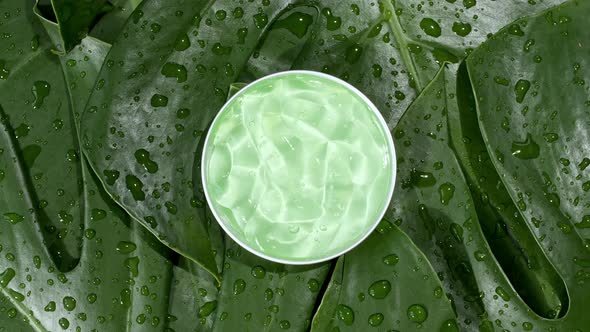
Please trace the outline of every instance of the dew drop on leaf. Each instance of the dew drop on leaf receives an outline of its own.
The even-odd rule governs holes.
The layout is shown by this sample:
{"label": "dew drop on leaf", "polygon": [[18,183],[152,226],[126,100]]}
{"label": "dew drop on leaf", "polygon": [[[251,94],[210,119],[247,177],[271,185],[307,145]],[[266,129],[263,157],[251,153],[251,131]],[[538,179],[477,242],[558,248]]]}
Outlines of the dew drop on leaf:
{"label": "dew drop on leaf", "polygon": [[15,270],[11,268],[7,268],[7,269],[3,271],[0,275],[0,286],[1,288],[5,288],[15,276],[16,274]]}
{"label": "dew drop on leaf", "polygon": [[435,38],[441,36],[441,30],[440,26],[436,21],[431,18],[423,18],[420,22],[420,28],[428,35]]}
{"label": "dew drop on leaf", "polygon": [[383,299],[390,293],[391,289],[391,284],[389,281],[385,280],[380,280],[375,282],[369,287],[368,292],[370,296],[376,299]]}
{"label": "dew drop on leaf", "polygon": [[380,326],[382,323],[384,319],[384,315],[380,313],[373,313],[375,314],[371,314],[368,318],[368,322],[370,326],[375,327]]}
{"label": "dew drop on leaf", "polygon": [[49,83],[45,81],[35,81],[32,88],[32,92],[35,99],[34,102],[33,107],[36,109],[42,107],[45,99],[50,93],[51,89],[51,87]]}
{"label": "dew drop on leaf", "polygon": [[349,326],[353,324],[354,322],[354,313],[352,309],[348,306],[343,304],[339,304],[336,309],[336,313],[339,320],[341,320],[344,324]]}
{"label": "dew drop on leaf", "polygon": [[244,292],[244,291],[246,287],[246,282],[242,279],[237,279],[234,283],[233,287],[233,291],[234,295],[238,295]]}
{"label": "dew drop on leaf", "polygon": [[136,250],[137,247],[135,243],[127,241],[121,241],[117,244],[116,251],[119,252],[121,254],[128,254]]}
{"label": "dew drop on leaf", "polygon": [[168,78],[176,78],[177,83],[182,83],[186,81],[187,79],[187,70],[185,66],[175,63],[168,62],[162,67],[161,74]]}
{"label": "dew drop on leaf", "polygon": [[251,271],[251,275],[256,278],[258,279],[262,279],[264,278],[266,274],[266,270],[261,266],[254,266]]}
{"label": "dew drop on leaf", "polygon": [[399,261],[399,256],[396,254],[392,254],[385,256],[382,260],[384,264],[392,266],[397,264]]}
{"label": "dew drop on leaf", "polygon": [[427,309],[423,306],[419,304],[414,304],[410,306],[409,306],[407,310],[407,316],[410,321],[418,323],[423,323],[428,318],[428,314]]}

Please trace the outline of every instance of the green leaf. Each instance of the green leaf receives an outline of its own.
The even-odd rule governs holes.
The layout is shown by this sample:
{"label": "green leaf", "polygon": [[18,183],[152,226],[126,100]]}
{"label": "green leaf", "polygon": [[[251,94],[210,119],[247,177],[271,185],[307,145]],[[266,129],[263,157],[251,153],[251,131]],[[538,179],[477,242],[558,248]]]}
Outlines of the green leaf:
{"label": "green leaf", "polygon": [[449,122],[452,144],[468,182],[483,232],[497,260],[521,297],[536,313],[547,318],[557,318],[567,312],[568,300],[565,285],[556,270],[539,247],[535,238],[529,229],[502,183],[488,154],[485,143],[479,130],[475,102],[466,67],[463,63],[459,70],[457,82],[449,78],[446,83],[448,92],[456,89],[457,103],[449,104]]}
{"label": "green leaf", "polygon": [[[383,114],[392,129],[417,95],[434,76],[443,62],[458,62],[475,48],[486,40],[488,35],[497,31],[517,18],[527,15],[532,15],[559,3],[565,0],[527,1],[499,0],[495,1],[472,0],[442,1],[388,0],[369,2],[353,0],[329,0],[320,2],[320,19],[313,37],[313,42],[306,46],[293,66],[294,69],[308,69],[326,72],[348,81],[368,96]],[[440,36],[431,32],[440,26]]]}
{"label": "green leaf", "polygon": [[[170,1],[164,9],[155,1],[146,1],[139,6],[108,56],[82,120],[82,135],[84,148],[93,168],[100,177],[106,189],[133,217],[141,222],[171,248],[197,262],[213,273],[217,272],[208,235],[208,224],[205,220],[203,207],[205,203],[200,187],[199,164],[195,165],[201,135],[224,102],[229,84],[236,78],[243,62],[248,59],[263,34],[268,23],[274,20],[287,5],[281,2],[269,4],[259,12],[257,6],[239,6],[211,2],[189,5],[182,1]],[[247,36],[243,44],[237,43],[239,29],[247,29]]]}
{"label": "green leaf", "polygon": [[91,29],[89,35],[98,39],[112,44],[122,29],[133,10],[143,1],[141,0],[111,0],[110,2],[113,7],[110,11],[101,16],[99,21],[94,24]]}
{"label": "green leaf", "polygon": [[275,331],[286,329],[297,331],[308,330],[317,298],[330,269],[330,264],[320,264],[304,266],[292,266],[273,263],[253,255],[226,237],[226,260],[221,288],[219,297],[217,322],[214,326],[214,331]]}
{"label": "green leaf", "polygon": [[[0,263],[0,292],[3,305],[2,314],[2,327],[17,331],[33,329],[38,331],[75,330],[119,330],[125,326],[129,330],[209,330],[213,320],[195,321],[191,315],[202,303],[214,300],[218,294],[210,274],[181,258],[164,246],[143,227],[134,222],[117,206],[111,201],[88,170],[84,160],[76,160],[81,176],[69,176],[82,187],[80,201],[74,200],[75,206],[79,206],[82,217],[80,261],[71,271],[60,271],[53,261],[42,227],[40,213],[35,202],[36,187],[30,186],[31,176],[14,130],[14,123],[6,115],[6,104],[12,112],[24,114],[31,107],[30,86],[39,77],[51,82],[52,92],[62,91],[60,102],[51,103],[46,99],[42,108],[37,109],[29,116],[37,121],[50,123],[56,113],[71,118],[70,126],[62,128],[67,139],[76,138],[77,107],[84,105],[109,46],[94,39],[85,38],[81,46],[64,58],[59,59],[49,51],[54,46],[46,42],[49,38],[38,23],[29,1],[1,5],[1,11],[13,20],[2,27],[10,27],[19,40],[30,41],[30,35],[39,35],[40,45],[32,50],[28,44],[3,52],[2,57],[20,53],[22,59],[2,84],[12,87],[13,97],[2,96],[0,100],[2,119],[0,130],[0,168],[4,176],[0,184],[0,208],[4,223],[0,230],[0,248],[5,258]],[[52,38],[59,40],[57,26],[43,19],[44,24]],[[40,163],[36,162],[41,171],[52,167],[56,161]],[[51,142],[56,145],[69,141],[63,138]],[[22,188],[20,194],[16,195],[13,188]],[[71,65],[71,59],[77,59],[76,66]],[[31,130],[30,134],[41,135]]]}
{"label": "green leaf", "polygon": [[445,295],[437,276],[425,257],[406,235],[395,226],[385,221],[370,237],[357,248],[339,259],[321,304],[314,318],[312,331],[355,331],[391,329],[403,331],[411,331],[419,328],[429,331],[458,331],[451,305]]}
{"label": "green leaf", "polygon": [[[167,245],[215,273],[215,266],[202,207],[204,203],[199,183],[198,146],[203,132],[224,102],[228,86],[242,74],[247,79],[289,67],[325,71],[348,80],[372,99],[392,126],[396,124],[404,109],[434,74],[443,60],[459,61],[469,49],[484,41],[487,33],[494,32],[515,17],[536,12],[558,0],[537,4],[502,2],[472,4],[445,3],[424,7],[404,2],[381,2],[377,5],[360,6],[354,1],[322,2],[318,23],[312,23],[315,3],[298,13],[309,15],[286,23],[281,14],[306,1],[284,1],[237,5],[213,1],[197,3],[174,0],[162,7],[158,1],[147,0],[138,7],[115,44],[101,73],[82,120],[82,136],[85,152],[108,192],[136,219],[151,230]],[[442,31],[440,38],[429,37],[416,27],[416,18],[436,17]],[[463,37],[451,31],[453,23],[459,19],[472,24],[472,32]],[[267,55],[276,60],[269,65],[264,59]],[[276,29],[267,31],[273,22]],[[257,51],[263,60],[257,60]],[[293,48],[289,40],[296,41]]]}
{"label": "green leaf", "polygon": [[[5,186],[4,195],[22,195],[26,192],[30,193],[31,205],[51,256],[60,271],[68,271],[76,265],[80,257],[80,240],[82,236],[83,214],[79,199],[84,191],[78,179],[82,179],[77,139],[73,130],[74,124],[69,109],[66,88],[58,58],[50,52],[52,45],[33,13],[33,4],[27,1],[2,2],[0,6],[3,17],[0,32],[3,36],[10,36],[0,51],[0,105],[3,110],[3,116],[13,135],[16,152],[26,168],[21,169],[24,177],[22,186],[16,187]],[[0,168],[5,174],[2,178],[9,178],[7,171]],[[12,212],[8,206],[1,214]]]}
{"label": "green leaf", "polygon": [[[517,22],[523,35],[513,35],[514,27],[509,27],[489,40],[469,58],[467,64],[474,90],[480,128],[490,156],[508,193],[519,209],[520,214],[546,256],[559,272],[568,290],[570,308],[560,322],[551,322],[555,327],[571,329],[583,327],[585,320],[585,304],[589,295],[588,281],[590,256],[587,227],[589,177],[585,165],[589,163],[590,151],[587,140],[588,132],[588,71],[586,67],[588,46],[585,42],[589,36],[585,23],[590,4],[582,1],[570,1],[564,5],[530,19]],[[498,84],[496,78],[508,78],[508,86]]]}
{"label": "green leaf", "polygon": [[66,52],[74,48],[86,36],[97,17],[112,9],[108,0],[50,0],[56,17],[63,46]]}

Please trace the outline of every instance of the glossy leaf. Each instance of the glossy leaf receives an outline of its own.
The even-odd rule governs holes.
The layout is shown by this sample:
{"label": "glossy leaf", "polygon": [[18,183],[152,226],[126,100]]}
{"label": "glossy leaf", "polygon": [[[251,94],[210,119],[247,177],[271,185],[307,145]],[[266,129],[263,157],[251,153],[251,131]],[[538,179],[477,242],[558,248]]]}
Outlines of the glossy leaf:
{"label": "glossy leaf", "polygon": [[[590,37],[585,22],[590,5],[583,1],[569,1],[568,3],[535,17],[517,23],[523,32],[522,36],[511,34],[511,26],[489,40],[469,58],[467,63],[474,91],[480,127],[489,154],[502,182],[541,249],[559,273],[568,291],[569,307],[561,321],[543,322],[536,317],[530,317],[531,322],[557,328],[580,329],[585,326],[585,307],[590,294],[588,283],[590,255],[588,248],[588,234],[585,227],[588,211],[588,190],[590,183],[585,165],[589,162],[590,151],[587,140],[588,132],[589,88],[585,82],[589,80],[588,57],[589,49],[585,42]],[[507,311],[506,319],[519,319],[522,311]],[[508,79],[508,86],[496,82],[496,77]],[[518,309],[523,307],[517,301]]]}
{"label": "glossy leaf", "polygon": [[391,223],[384,221],[372,235],[357,248],[339,259],[321,304],[313,320],[312,331],[356,331],[392,329],[402,331],[421,329],[429,331],[458,331],[452,308],[442,288],[437,276],[426,258],[407,236]]}
{"label": "glossy leaf", "polygon": [[224,275],[217,306],[217,321],[214,326],[214,331],[232,331],[236,330],[253,331],[273,331],[284,330],[303,331],[308,330],[316,301],[326,277],[330,270],[330,264],[324,264],[305,266],[290,266],[270,262],[253,255],[226,237],[226,258],[224,268]]}
{"label": "glossy leaf", "polygon": [[[252,64],[246,72],[263,65],[265,61],[247,61],[258,51],[278,58],[288,47],[259,47],[268,29],[290,5],[309,5],[308,16],[314,17],[314,6],[320,14],[316,24],[312,20],[299,18],[287,24],[287,29],[297,38],[311,38],[299,52],[287,53],[284,69],[292,62],[291,68],[321,70],[343,77],[368,95],[382,111],[391,126],[395,125],[405,108],[433,75],[443,60],[459,61],[468,49],[482,42],[486,34],[497,30],[509,21],[525,13],[531,14],[559,1],[545,1],[535,5],[505,1],[478,4],[442,3],[427,9],[410,1],[367,4],[352,1],[322,2],[321,6],[303,1],[279,1],[260,4],[211,2],[189,3],[179,0],[169,1],[164,8],[159,1],[146,0],[134,13],[113,48],[101,73],[83,118],[83,146],[94,170],[98,174],[106,189],[132,216],[154,232],[164,243],[215,273],[211,246],[207,237],[208,227],[201,208],[204,203],[199,187],[198,168],[194,163],[201,135],[223,103],[228,86],[238,78],[244,63]],[[435,13],[443,32],[436,40],[414,29],[416,17],[424,18]],[[463,38],[450,31],[457,15],[472,24],[473,32]],[[268,67],[257,74],[269,72]]]}
{"label": "glossy leaf", "polygon": [[[125,213],[113,203],[97,184],[97,180],[88,171],[85,162],[78,160],[82,175],[77,179],[83,187],[82,203],[75,203],[83,208],[83,234],[80,261],[71,272],[58,270],[44,241],[40,220],[34,201],[35,188],[28,187],[29,171],[16,137],[13,124],[3,111],[0,138],[1,149],[0,162],[4,177],[0,185],[0,210],[3,214],[3,226],[0,230],[0,241],[5,257],[0,264],[0,292],[2,296],[2,319],[0,327],[16,331],[33,329],[38,331],[73,330],[120,330],[123,326],[130,330],[207,330],[213,322],[193,320],[190,314],[203,303],[215,298],[217,292],[210,274],[181,259],[178,264],[177,254],[165,247],[143,227],[131,221]],[[72,109],[81,105],[88,96],[109,45],[90,39],[85,39],[80,47],[66,58],[59,59],[48,51],[54,46],[47,42],[42,44],[30,58],[54,57],[62,62],[41,63],[46,67],[51,66],[58,75],[47,77],[58,91],[64,91],[60,104],[67,116],[70,111],[73,121],[65,137],[76,137],[75,127],[76,113]],[[4,13],[23,13],[10,24],[19,28],[19,35],[24,39],[29,30],[41,36],[43,41],[50,41],[33,14],[32,4],[23,1],[8,7],[2,7]],[[20,94],[28,92],[33,79],[29,73],[40,68],[37,61],[22,61],[20,70],[13,71],[6,81]],[[33,113],[36,119],[48,122],[60,108],[49,104],[47,111]],[[43,20],[52,38],[59,39],[57,26]],[[20,195],[14,195],[14,188],[23,188]],[[26,104],[18,106],[22,113],[26,109]],[[46,162],[43,167],[52,166]]]}

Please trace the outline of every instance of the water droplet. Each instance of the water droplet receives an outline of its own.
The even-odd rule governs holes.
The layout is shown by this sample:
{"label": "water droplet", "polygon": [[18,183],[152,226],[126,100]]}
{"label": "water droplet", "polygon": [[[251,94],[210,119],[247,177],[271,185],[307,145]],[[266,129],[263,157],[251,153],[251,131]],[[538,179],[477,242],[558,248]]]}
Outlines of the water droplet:
{"label": "water droplet", "polygon": [[183,51],[189,48],[191,45],[190,39],[187,34],[182,34],[177,38],[174,49],[179,52]]}
{"label": "water droplet", "polygon": [[375,327],[381,325],[384,319],[384,315],[380,313],[373,313],[375,314],[371,314],[368,318],[368,322],[370,326]]}
{"label": "water droplet", "polygon": [[246,282],[242,279],[237,279],[234,283],[233,287],[233,291],[234,295],[237,295],[243,293],[246,287]]}
{"label": "water droplet", "polygon": [[544,133],[543,136],[546,142],[551,143],[557,141],[559,139],[559,135],[556,133]]}
{"label": "water droplet", "polygon": [[510,300],[510,296],[509,295],[502,287],[498,286],[495,291],[504,301],[508,301]]}
{"label": "water droplet", "polygon": [[240,7],[236,7],[233,12],[233,17],[237,19],[242,18],[244,14],[244,10]]}
{"label": "water droplet", "polygon": [[319,291],[320,287],[320,284],[318,280],[313,278],[308,281],[308,288],[311,292],[315,293]]}
{"label": "water droplet", "polygon": [[524,36],[524,32],[523,32],[518,24],[513,24],[508,27],[508,33],[517,36]]}
{"label": "water droplet", "polygon": [[49,83],[45,81],[35,81],[32,88],[32,92],[35,98],[34,105],[32,106],[36,109],[40,108],[43,104],[45,99],[49,94],[51,89],[51,87]]}
{"label": "water droplet", "polygon": [[166,96],[158,94],[154,94],[151,98],[151,105],[154,107],[166,107],[168,103],[168,99]]}
{"label": "water droplet", "polygon": [[263,29],[268,23],[268,17],[266,14],[262,13],[259,13],[255,15],[254,14],[253,18],[255,25],[258,29]]}
{"label": "water droplet", "polygon": [[10,73],[10,72],[6,67],[6,61],[4,60],[0,60],[0,79],[4,79],[3,80],[7,79]]}
{"label": "water droplet", "polygon": [[60,317],[58,324],[59,322],[60,327],[64,330],[68,329],[70,324],[67,318],[62,317],[61,319]]}
{"label": "water droplet", "polygon": [[441,30],[440,26],[436,21],[431,18],[423,18],[420,22],[420,26],[423,31],[428,35],[436,38],[437,37],[441,36]]}
{"label": "water droplet", "polygon": [[285,320],[282,320],[279,324],[279,325],[281,329],[285,329],[285,330],[290,328],[291,325],[289,321]]}
{"label": "water droplet", "polygon": [[380,280],[375,282],[369,287],[368,291],[369,295],[376,299],[382,299],[384,298],[390,293],[391,289],[391,284],[389,281],[385,280]]}
{"label": "water droplet", "polygon": [[477,250],[477,251],[474,252],[474,256],[477,261],[483,261],[486,257],[487,256],[485,252]]}
{"label": "water droplet", "polygon": [[122,289],[120,292],[120,299],[119,303],[123,306],[128,308],[129,307],[130,307],[132,303],[131,300],[131,291],[128,289]]}
{"label": "water droplet", "polygon": [[227,14],[225,10],[218,10],[217,12],[216,10],[215,16],[217,20],[222,21],[226,18]]}
{"label": "water droplet", "polygon": [[14,133],[16,138],[20,138],[28,136],[31,127],[26,124],[23,123],[14,129]]}
{"label": "water droplet", "polygon": [[410,306],[409,306],[407,310],[407,316],[410,321],[417,323],[423,323],[428,317],[428,313],[425,307],[419,304],[414,304]]}
{"label": "water droplet", "polygon": [[125,260],[123,265],[131,272],[131,273],[133,277],[137,277],[139,274],[139,263],[140,261],[138,257],[131,257],[126,259]]}
{"label": "water droplet", "polygon": [[439,192],[440,202],[444,205],[448,205],[450,201],[453,198],[455,190],[455,186],[451,183],[447,182],[439,186]]}
{"label": "water droplet", "polygon": [[16,275],[15,270],[11,268],[7,268],[7,269],[3,271],[0,275],[0,287],[5,288],[15,276]]}
{"label": "water droplet", "polygon": [[392,254],[385,256],[382,260],[384,264],[392,266],[397,264],[399,261],[399,256],[396,254]]}
{"label": "water droplet", "polygon": [[353,44],[346,50],[345,59],[348,63],[353,64],[357,62],[360,58],[363,52],[363,47],[359,44]]}
{"label": "water droplet", "polygon": [[128,190],[132,193],[133,198],[137,201],[144,201],[145,199],[145,194],[142,189],[143,189],[143,183],[136,176],[132,175],[127,175],[125,181],[126,179],[126,186]]}
{"label": "water droplet", "polygon": [[64,308],[68,311],[73,311],[76,307],[76,301],[73,297],[67,296],[63,298],[63,304]]}
{"label": "water droplet", "polygon": [[[197,317],[201,318],[208,317],[217,307],[217,301],[210,301],[205,303],[199,308],[199,312],[197,313]],[[227,313],[226,316],[227,318]]]}
{"label": "water droplet", "polygon": [[463,0],[463,3],[464,7],[468,9],[475,6],[477,4],[476,1],[477,0]]}
{"label": "water droplet", "polygon": [[299,38],[303,38],[307,33],[309,28],[313,22],[313,18],[311,15],[299,12],[296,12],[283,19],[279,20],[273,24],[273,28],[278,29],[282,28],[286,29],[294,35]]}
{"label": "water droplet", "polygon": [[522,324],[523,330],[528,331],[532,330],[534,326],[532,323],[528,322],[523,322]]}
{"label": "water droplet", "polygon": [[143,149],[138,149],[134,154],[136,160],[140,165],[144,166],[145,170],[149,172],[150,173],[156,173],[158,170],[158,164],[151,159],[150,158],[150,154],[147,150]]}
{"label": "water droplet", "polygon": [[3,214],[5,220],[14,225],[24,220],[24,216],[14,212],[9,212]]}
{"label": "water droplet", "polygon": [[98,221],[103,219],[106,218],[106,211],[101,209],[93,208],[91,210],[91,221]]}
{"label": "water droplet", "polygon": [[516,97],[516,101],[519,103],[522,103],[529,89],[531,84],[528,80],[520,79],[516,84],[514,89]]}
{"label": "water droplet", "polygon": [[[432,173],[420,171],[414,168],[410,172],[410,177],[409,186],[413,188],[413,186],[422,188],[434,186],[436,183],[436,179]],[[403,183],[401,187],[404,187]],[[405,187],[408,187],[407,183]]]}
{"label": "water droplet", "polygon": [[439,332],[458,332],[460,331],[457,324],[455,319],[450,319],[443,322],[439,330]]}
{"label": "water droplet", "polygon": [[588,158],[584,158],[578,165],[578,168],[580,171],[584,171],[589,165],[590,167],[590,159]]}
{"label": "water droplet", "polygon": [[54,312],[56,309],[56,303],[54,301],[50,301],[44,308],[44,311],[49,312]]}
{"label": "water droplet", "polygon": [[105,170],[104,169],[103,174],[105,177],[105,182],[109,185],[114,185],[120,174],[118,171],[114,170]]}
{"label": "water droplet", "polygon": [[261,266],[254,266],[251,271],[251,275],[256,278],[258,279],[262,279],[264,278],[266,274],[266,270]]}
{"label": "water droplet", "polygon": [[341,17],[334,16],[332,13],[331,9],[327,8],[323,8],[321,12],[322,14],[326,19],[326,26],[327,30],[332,31],[339,29],[341,27],[342,21]]}
{"label": "water droplet", "polygon": [[540,152],[540,148],[538,144],[533,140],[532,136],[529,132],[524,141],[517,141],[512,143],[511,150],[512,155],[518,158],[523,159],[533,159],[538,157]]}
{"label": "water droplet", "polygon": [[93,304],[97,299],[97,295],[93,293],[89,293],[87,297],[87,301],[91,304]]}
{"label": "water droplet", "polygon": [[454,32],[458,35],[462,37],[466,36],[471,32],[472,28],[470,24],[468,23],[458,22],[454,22],[452,26],[452,31]]}
{"label": "water droplet", "polygon": [[354,322],[354,313],[352,309],[348,306],[343,304],[339,304],[336,309],[337,316],[339,320],[341,320],[344,324],[349,326],[353,324]]}
{"label": "water droplet", "polygon": [[177,83],[181,83],[186,81],[187,79],[187,70],[185,66],[179,64],[168,62],[162,67],[161,74],[168,78],[176,78]]}
{"label": "water droplet", "polygon": [[439,286],[435,288],[434,292],[434,296],[437,298],[441,298],[443,294],[443,291],[441,287]]}
{"label": "water droplet", "polygon": [[116,248],[117,252],[121,253],[122,254],[128,254],[134,251],[137,247],[135,243],[127,241],[120,241],[117,246]]}

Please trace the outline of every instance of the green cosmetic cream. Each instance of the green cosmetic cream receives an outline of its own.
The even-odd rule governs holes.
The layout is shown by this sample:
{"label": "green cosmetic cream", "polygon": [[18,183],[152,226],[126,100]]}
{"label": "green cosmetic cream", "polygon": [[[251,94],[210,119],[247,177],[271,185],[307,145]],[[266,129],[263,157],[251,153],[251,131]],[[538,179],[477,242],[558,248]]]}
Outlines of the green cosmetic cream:
{"label": "green cosmetic cream", "polygon": [[221,226],[234,240],[253,253],[276,262],[295,264],[307,264],[328,260],[344,253],[360,243],[375,227],[382,217],[391,199],[395,175],[395,153],[391,136],[385,122],[373,104],[355,88],[333,76],[307,71],[290,71],[267,76],[243,88],[227,102],[213,122],[206,140],[202,162],[202,173],[205,193],[210,207]]}

